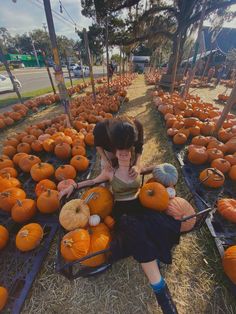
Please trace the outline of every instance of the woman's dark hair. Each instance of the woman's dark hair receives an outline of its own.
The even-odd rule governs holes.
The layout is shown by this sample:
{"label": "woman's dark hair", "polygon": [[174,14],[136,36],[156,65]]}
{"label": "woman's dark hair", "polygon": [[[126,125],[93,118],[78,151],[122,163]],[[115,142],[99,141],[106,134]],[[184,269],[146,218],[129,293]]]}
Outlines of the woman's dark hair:
{"label": "woman's dark hair", "polygon": [[112,122],[109,127],[110,137],[111,142],[112,140],[112,145],[117,149],[128,149],[132,147],[137,139],[137,131],[134,122],[128,117],[125,116],[114,119],[113,124]]}

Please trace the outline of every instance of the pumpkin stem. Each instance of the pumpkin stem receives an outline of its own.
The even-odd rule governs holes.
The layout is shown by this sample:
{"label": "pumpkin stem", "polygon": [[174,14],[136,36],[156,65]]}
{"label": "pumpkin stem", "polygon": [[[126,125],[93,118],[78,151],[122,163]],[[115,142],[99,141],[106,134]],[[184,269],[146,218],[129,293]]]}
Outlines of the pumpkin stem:
{"label": "pumpkin stem", "polygon": [[17,199],[17,201],[16,201],[18,206],[22,207],[23,204],[22,201]]}
{"label": "pumpkin stem", "polygon": [[29,230],[27,229],[25,229],[21,231],[19,235],[22,237],[27,237],[29,234]]}
{"label": "pumpkin stem", "polygon": [[49,197],[51,194],[51,190],[49,189],[47,189],[47,196]]}
{"label": "pumpkin stem", "polygon": [[147,191],[148,196],[153,196],[154,195],[154,191],[150,189],[148,190]]}
{"label": "pumpkin stem", "polygon": [[64,245],[71,248],[74,242],[72,238],[70,239],[65,239],[63,242]]}

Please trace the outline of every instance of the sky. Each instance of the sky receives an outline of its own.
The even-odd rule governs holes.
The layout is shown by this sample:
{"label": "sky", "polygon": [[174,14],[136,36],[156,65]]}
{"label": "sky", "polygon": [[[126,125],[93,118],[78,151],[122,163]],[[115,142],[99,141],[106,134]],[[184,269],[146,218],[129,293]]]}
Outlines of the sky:
{"label": "sky", "polygon": [[[39,28],[43,29],[43,23],[46,23],[46,18],[43,6],[43,0],[13,0],[17,2],[15,3],[11,0],[0,0],[0,27],[4,27],[8,29],[8,30],[11,35],[21,34],[32,31],[34,29]],[[77,40],[77,36],[75,32],[74,22],[76,22],[78,28],[81,29],[84,27],[87,27],[92,24],[92,20],[85,18],[81,13],[81,9],[80,0],[61,0],[62,4],[71,17],[68,16],[64,9],[62,15],[60,12],[59,0],[51,0],[51,8],[59,14],[57,15],[53,13],[53,16],[56,33],[60,35],[64,35]],[[66,22],[65,20],[61,20],[58,16],[59,15],[72,22],[70,23]]]}
{"label": "sky", "polygon": [[[43,23],[46,23],[46,19],[43,7],[43,0],[0,0],[0,27],[6,27],[10,33],[12,35],[25,33],[37,28],[43,28]],[[82,29],[83,27],[87,27],[92,24],[92,20],[84,17],[81,13],[81,7],[80,0],[61,0],[62,5],[63,5],[71,17],[69,17],[64,9],[62,15],[60,12],[59,0],[51,0],[52,9],[56,11],[58,15],[53,15],[56,33],[60,35],[64,35],[70,38],[77,39],[74,27],[72,24],[76,22],[78,28]],[[224,23],[224,27],[231,27],[236,28],[236,17],[234,20],[228,23]],[[71,21],[70,23],[60,19],[59,15],[66,19]],[[236,11],[236,5],[231,6],[231,10]],[[208,26],[210,25],[209,21],[205,21],[204,25]],[[74,22],[70,19],[72,18]]]}

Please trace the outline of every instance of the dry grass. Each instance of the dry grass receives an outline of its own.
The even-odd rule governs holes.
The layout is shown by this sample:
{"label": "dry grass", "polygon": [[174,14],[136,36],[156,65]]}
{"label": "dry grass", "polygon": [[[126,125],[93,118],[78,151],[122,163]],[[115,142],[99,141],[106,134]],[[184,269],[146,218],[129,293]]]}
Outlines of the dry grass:
{"label": "dry grass", "polygon": [[[26,301],[22,313],[26,314],[35,313],[39,314],[43,313],[52,314],[62,313],[79,314],[89,313],[140,314],[148,313],[156,314],[161,312],[157,306],[154,296],[140,267],[132,258],[125,259],[113,265],[112,269],[97,277],[85,278],[80,278],[73,281],[69,281],[55,272],[54,268],[56,247],[55,241]],[[163,265],[162,272],[168,284],[178,308],[180,314],[231,314],[236,313],[236,306],[235,302],[228,292],[226,286],[221,268],[219,257],[212,240],[207,230],[203,228],[200,232],[183,236],[180,243],[173,252],[173,263],[169,266]],[[143,157],[143,162],[148,165],[165,161],[173,163],[179,168],[179,165],[174,158],[159,117],[151,103],[150,91],[145,86],[143,77],[139,76],[129,90],[130,103],[123,107],[122,112],[135,116],[143,123],[145,134],[145,143]],[[179,169],[180,178],[177,191],[180,196],[187,197],[189,194]]]}

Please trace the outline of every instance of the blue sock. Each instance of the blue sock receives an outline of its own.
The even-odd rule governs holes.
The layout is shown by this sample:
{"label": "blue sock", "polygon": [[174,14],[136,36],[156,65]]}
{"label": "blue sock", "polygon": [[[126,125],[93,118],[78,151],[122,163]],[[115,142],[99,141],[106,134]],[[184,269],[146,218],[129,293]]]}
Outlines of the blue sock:
{"label": "blue sock", "polygon": [[155,293],[159,293],[164,287],[165,286],[165,282],[162,276],[160,280],[160,281],[156,283],[152,284],[151,285],[151,286]]}

